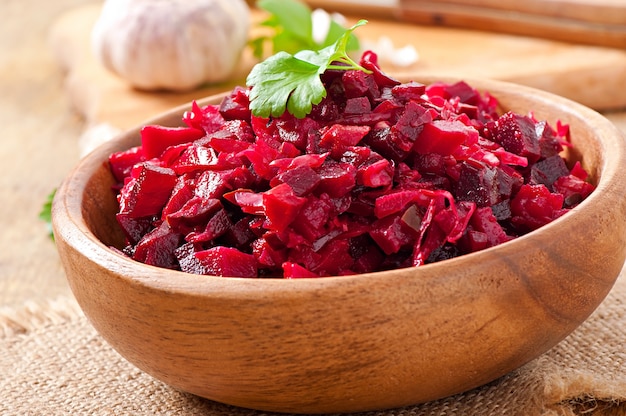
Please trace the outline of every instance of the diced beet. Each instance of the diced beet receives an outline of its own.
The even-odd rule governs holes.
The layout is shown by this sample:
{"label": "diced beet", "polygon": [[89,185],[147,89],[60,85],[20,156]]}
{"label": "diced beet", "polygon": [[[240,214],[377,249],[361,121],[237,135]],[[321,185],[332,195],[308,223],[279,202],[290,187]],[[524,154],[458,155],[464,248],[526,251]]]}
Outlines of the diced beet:
{"label": "diced beet", "polygon": [[412,100],[419,100],[426,90],[426,85],[413,81],[407,83],[394,86],[391,91],[394,97],[402,102],[406,103]]}
{"label": "diced beet", "polygon": [[343,162],[339,162],[337,163],[325,163],[318,169],[318,173],[321,179],[317,189],[319,192],[323,192],[335,198],[341,197],[348,194],[356,185],[356,168],[351,164]]}
{"label": "diced beet", "polygon": [[345,71],[342,77],[342,81],[344,86],[344,92],[347,99],[366,96],[372,99],[380,98],[380,91],[373,75],[364,73],[366,72],[355,70],[351,70],[349,71]]}
{"label": "diced beet", "polygon": [[232,134],[239,140],[243,142],[248,142],[252,143],[255,139],[254,133],[250,124],[249,120],[226,120],[220,130],[221,131],[226,131]]}
{"label": "diced beet", "polygon": [[196,257],[202,265],[204,274],[225,277],[241,277],[248,278],[257,277],[257,261],[253,255],[244,253],[234,248],[219,246],[218,246],[194,253]]}
{"label": "diced beet", "polygon": [[250,100],[249,102],[248,90],[241,87],[235,87],[232,92],[224,97],[219,107],[219,111],[226,120],[250,120],[251,116],[251,112],[249,106]]}
{"label": "diced beet", "polygon": [[219,107],[211,105],[202,107],[200,107],[195,100],[192,104],[191,110],[184,113],[182,119],[185,124],[191,128],[197,129],[205,132],[206,133],[212,133],[220,129],[223,125],[225,120],[219,111]]}
{"label": "diced beet", "polygon": [[478,167],[473,164],[467,163],[461,164],[461,171],[459,180],[454,191],[455,197],[459,200],[474,202],[477,206],[481,207],[490,206],[497,203],[501,200],[497,175],[497,169],[488,167],[483,165]]}
{"label": "diced beet", "polygon": [[393,181],[394,169],[387,159],[381,159],[374,162],[358,168],[356,178],[357,184],[372,188],[391,186]]}
{"label": "diced beet", "polygon": [[251,245],[253,254],[261,267],[268,268],[279,268],[287,259],[287,252],[285,247],[278,248],[273,246],[264,238],[257,238]]}
{"label": "diced beet", "polygon": [[257,193],[251,190],[239,189],[238,190],[226,193],[223,196],[225,199],[235,205],[239,206],[244,213],[256,215],[262,215],[264,212],[264,199],[262,193]]}
{"label": "diced beet", "polygon": [[271,162],[279,157],[280,153],[269,145],[263,141],[257,141],[254,146],[247,149],[240,153],[243,155],[250,161],[255,173],[265,180],[270,180],[275,176],[276,170],[271,166]]}
{"label": "diced beet", "polygon": [[348,240],[342,239],[334,239],[323,246],[319,253],[321,257],[321,261],[316,266],[313,271],[322,275],[328,276],[337,275],[346,270],[350,270],[352,268],[354,261],[349,252],[350,249]]}
{"label": "diced beet", "polygon": [[545,159],[540,160],[532,166],[530,176],[530,182],[534,184],[544,184],[549,190],[553,190],[552,184],[560,177],[568,175],[569,171],[563,159],[558,154]]}
{"label": "diced beet", "polygon": [[309,115],[312,119],[322,122],[334,121],[338,118],[339,114],[339,107],[335,101],[329,96],[327,96],[318,104],[313,106],[312,111]]}
{"label": "diced beet", "polygon": [[509,241],[511,237],[507,235],[505,231],[498,222],[490,207],[475,208],[476,209],[470,220],[471,229],[485,234],[487,243],[487,246],[494,246]]}
{"label": "diced beet", "polygon": [[350,147],[356,146],[370,131],[370,126],[358,126],[333,124],[321,134],[319,146],[323,149],[329,151],[332,157],[339,159],[344,152]]}
{"label": "diced beet", "polygon": [[309,131],[313,130],[314,131],[319,129],[319,123],[309,117],[305,117],[301,119],[285,114],[281,118],[273,120],[275,131],[275,138],[278,138],[282,142],[292,143],[298,150],[305,151]]}
{"label": "diced beet", "polygon": [[314,169],[306,165],[302,165],[285,171],[276,176],[275,181],[271,181],[269,185],[273,186],[279,183],[285,183],[289,185],[297,196],[306,196],[314,190],[321,180],[321,178]]}
{"label": "diced beet", "polygon": [[195,186],[195,181],[189,177],[185,176],[179,176],[170,196],[170,197],[163,209],[161,214],[163,218],[179,210],[194,196]]}
{"label": "diced beet", "polygon": [[309,196],[306,203],[297,215],[293,224],[293,229],[311,242],[315,241],[327,232],[325,225],[329,222],[333,211],[333,207],[329,201],[313,196]]}
{"label": "diced beet", "polygon": [[394,99],[385,99],[378,104],[373,110],[373,113],[387,114],[389,119],[385,120],[391,123],[396,123],[401,113],[403,113],[405,106],[398,101]]}
{"label": "diced beet", "polygon": [[170,166],[176,173],[180,175],[185,173],[209,169],[215,167],[218,163],[218,153],[212,148],[195,144],[187,147],[176,161]]}
{"label": "diced beet", "polygon": [[143,163],[138,169],[138,177],[129,181],[120,192],[119,197],[120,213],[128,214],[129,217],[136,218],[159,215],[164,206],[167,202],[177,181],[177,177],[171,169],[156,166],[148,163]]}
{"label": "diced beet", "polygon": [[552,193],[544,184],[536,185],[531,185],[525,184],[520,189],[511,202],[511,207],[512,217],[511,222],[517,227],[524,231],[534,230],[550,222],[561,215],[561,210],[563,206],[564,198],[562,194]]}
{"label": "diced beet", "polygon": [[210,242],[226,234],[233,225],[226,211],[222,207],[209,217],[203,230],[201,229],[192,231],[184,238],[188,241],[193,243]]}
{"label": "diced beet", "polygon": [[377,84],[381,87],[392,87],[401,83],[399,81],[386,74],[382,72],[380,67],[378,63],[378,58],[376,54],[372,51],[365,51],[362,55],[360,62],[361,66],[368,70],[372,71],[373,76]]}
{"label": "diced beet", "polygon": [[154,217],[134,218],[125,213],[116,213],[116,219],[124,232],[129,244],[136,245],[146,233],[148,233],[153,227]]}
{"label": "diced beet", "polygon": [[306,201],[306,198],[300,197],[295,194],[293,190],[288,184],[283,183],[263,193],[263,200],[264,212],[270,223],[269,229],[275,230],[280,232],[286,229],[297,216]]}
{"label": "diced beet", "polygon": [[409,151],[401,149],[395,145],[402,140],[393,137],[396,133],[392,133],[392,128],[388,123],[379,123],[374,127],[369,135],[364,139],[364,143],[383,156],[388,159],[396,161],[402,161],[406,159],[409,153]]}
{"label": "diced beet", "polygon": [[411,243],[415,239],[416,235],[415,230],[407,226],[400,215],[392,215],[377,220],[372,224],[372,228],[369,234],[383,252],[388,255],[399,251]]}
{"label": "diced beet", "polygon": [[231,190],[231,187],[228,180],[228,172],[207,170],[203,172],[196,177],[194,194],[199,197],[205,199],[213,199],[220,198],[225,193]]}
{"label": "diced beet", "polygon": [[506,150],[513,153],[527,158],[530,163],[536,162],[539,158],[541,154],[541,150],[535,127],[535,123],[529,117],[516,114],[511,112],[507,112],[498,119],[491,127],[493,140],[501,145]]}
{"label": "diced beet", "polygon": [[252,188],[258,185],[258,178],[253,171],[246,166],[240,166],[224,171],[219,171],[230,189],[248,188]]}
{"label": "diced beet", "polygon": [[141,140],[144,157],[150,159],[159,157],[163,152],[168,147],[185,143],[189,143],[201,138],[205,135],[205,131],[191,127],[168,127],[153,125],[147,125],[141,129]]}
{"label": "diced beet", "polygon": [[344,110],[344,114],[366,114],[371,112],[371,103],[367,97],[356,97],[347,99],[346,104]]}
{"label": "diced beet", "polygon": [[557,136],[557,132],[545,121],[540,121],[535,124],[535,129],[537,136],[539,139],[540,153],[542,158],[548,158],[552,156],[558,155],[563,149],[563,147]]}
{"label": "diced beet", "polygon": [[293,247],[288,250],[288,258],[292,262],[296,263],[313,272],[322,259],[322,255],[314,251],[312,247],[304,245],[298,245]]}
{"label": "diced beet", "polygon": [[178,210],[166,216],[165,220],[167,221],[172,229],[179,233],[186,234],[194,230],[201,230],[205,228],[207,223],[218,211],[222,209],[222,205],[219,199],[213,198],[204,198],[196,196],[190,199]]}
{"label": "diced beet", "polygon": [[176,258],[175,251],[180,244],[182,237],[179,233],[174,232],[169,226],[166,221],[159,226],[143,236],[143,237],[137,244],[134,252],[133,259],[154,266],[166,268],[176,268],[178,263]]}
{"label": "diced beet", "polygon": [[569,174],[570,175],[563,176],[557,179],[553,184],[553,188],[556,193],[563,195],[564,201],[564,206],[570,208],[575,206],[590,195],[594,188],[594,186],[575,175]]}
{"label": "diced beet", "polygon": [[496,204],[491,207],[493,213],[496,218],[500,223],[507,222],[511,219],[512,215],[510,207],[510,200],[506,199]]}
{"label": "diced beet", "polygon": [[461,102],[467,104],[474,105],[478,105],[481,99],[480,95],[477,90],[472,87],[464,81],[460,81],[453,84],[446,86],[445,90],[445,94],[447,98],[458,97]]}
{"label": "diced beet", "polygon": [[467,126],[457,120],[435,120],[430,123],[425,124],[413,147],[414,151],[421,154],[436,153],[443,155],[448,155],[454,153],[461,144],[477,141],[478,137],[478,131]]}
{"label": "diced beet", "polygon": [[118,183],[122,183],[125,177],[129,175],[132,168],[139,163],[146,160],[144,154],[142,146],[136,146],[124,151],[114,153],[109,156],[109,164],[114,177]]}
{"label": "diced beet", "polygon": [[201,275],[206,274],[204,268],[202,264],[194,254],[198,251],[202,251],[204,248],[197,248],[195,244],[191,243],[184,243],[175,250],[174,254],[177,260],[181,271],[194,274]]}
{"label": "diced beet", "polygon": [[213,149],[218,152],[234,153],[238,153],[250,147],[251,143],[240,139],[229,132],[219,131],[208,136],[207,144]]}
{"label": "diced beet", "polygon": [[403,151],[409,151],[413,149],[416,141],[427,125],[432,122],[431,114],[423,107],[414,101],[410,101],[405,107],[404,111],[396,123],[391,130],[391,137],[395,147]]}
{"label": "diced beet", "polygon": [[249,245],[255,239],[255,235],[252,231],[249,224],[250,218],[248,217],[244,217],[239,220],[232,225],[226,232],[223,237],[224,242],[229,246],[234,248],[243,249]]}
{"label": "diced beet", "polygon": [[487,248],[491,246],[488,235],[484,232],[473,230],[472,228],[468,229],[461,242],[461,247],[467,252],[474,252],[482,250]]}
{"label": "diced beet", "polygon": [[310,271],[296,263],[290,262],[283,262],[282,266],[284,277],[288,279],[303,278],[311,278],[318,277],[320,276]]}
{"label": "diced beet", "polygon": [[525,157],[519,156],[513,153],[507,151],[502,148],[495,148],[491,153],[496,156],[501,164],[513,165],[517,166],[524,167],[528,166],[528,159]]}
{"label": "diced beet", "polygon": [[270,166],[277,168],[281,172],[300,167],[305,166],[309,167],[313,169],[319,168],[324,162],[329,154],[323,153],[321,154],[306,154],[298,156],[291,158],[287,158],[277,159],[270,162]]}

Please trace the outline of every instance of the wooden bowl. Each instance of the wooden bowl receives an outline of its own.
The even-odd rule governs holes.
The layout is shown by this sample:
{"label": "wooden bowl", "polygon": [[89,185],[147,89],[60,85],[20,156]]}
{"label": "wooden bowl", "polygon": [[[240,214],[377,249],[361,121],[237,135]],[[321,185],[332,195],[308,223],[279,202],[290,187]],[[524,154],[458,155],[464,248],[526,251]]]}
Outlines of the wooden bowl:
{"label": "wooden bowl", "polygon": [[[491,249],[421,267],[353,276],[312,279],[247,279],[192,275],[148,266],[131,260],[108,247],[121,244],[122,236],[114,219],[117,206],[110,188],[114,181],[105,163],[109,154],[139,144],[139,128],[127,132],[85,157],[58,190],[53,209],[53,222],[58,248],[72,291],[93,326],[110,345],[136,367],[175,388],[223,403],[262,410],[297,413],[350,412],[398,407],[428,401],[472,389],[512,371],[550,349],[583,322],[608,294],[626,258],[625,218],[626,150],[623,134],[601,115],[569,100],[528,88],[501,82],[468,80],[470,84],[497,97],[503,108],[525,114],[532,110],[538,119],[569,123],[575,150],[567,157],[581,160],[598,189],[571,212],[536,231]],[[185,105],[148,122],[165,125],[178,125]],[[200,103],[218,103],[221,97],[211,97]],[[426,84],[438,79],[419,79]]]}

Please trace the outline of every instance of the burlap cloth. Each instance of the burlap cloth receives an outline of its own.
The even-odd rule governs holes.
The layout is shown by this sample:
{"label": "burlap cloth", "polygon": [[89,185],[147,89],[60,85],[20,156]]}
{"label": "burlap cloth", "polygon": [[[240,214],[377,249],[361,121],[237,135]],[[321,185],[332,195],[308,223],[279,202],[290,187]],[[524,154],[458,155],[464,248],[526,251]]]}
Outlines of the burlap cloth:
{"label": "burlap cloth", "polygon": [[[137,369],[122,358],[97,334],[72,298],[62,297],[43,304],[26,304],[20,310],[0,309],[0,415],[245,415],[252,416],[268,414],[220,404],[174,390]],[[626,318],[626,277],[624,271],[608,297],[585,323],[553,349],[519,369],[487,385],[469,392],[431,403],[387,411],[371,412],[366,415],[537,415],[626,414]]]}

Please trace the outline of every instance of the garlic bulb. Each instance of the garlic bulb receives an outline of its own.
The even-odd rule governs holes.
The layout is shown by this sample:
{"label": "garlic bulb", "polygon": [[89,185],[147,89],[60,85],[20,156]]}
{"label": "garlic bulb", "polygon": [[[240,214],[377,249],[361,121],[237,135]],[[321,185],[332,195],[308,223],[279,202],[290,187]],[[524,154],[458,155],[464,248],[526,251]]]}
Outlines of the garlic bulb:
{"label": "garlic bulb", "polygon": [[250,10],[245,0],[105,0],[102,10],[92,30],[92,50],[104,67],[120,76],[138,89],[183,91],[193,89],[204,83],[213,83],[227,80],[233,73],[248,39],[250,24]]}

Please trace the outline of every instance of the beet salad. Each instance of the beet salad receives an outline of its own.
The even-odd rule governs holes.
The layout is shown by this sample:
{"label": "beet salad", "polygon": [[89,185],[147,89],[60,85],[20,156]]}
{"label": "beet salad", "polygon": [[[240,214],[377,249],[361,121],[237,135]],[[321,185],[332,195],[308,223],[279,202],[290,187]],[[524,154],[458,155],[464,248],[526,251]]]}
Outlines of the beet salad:
{"label": "beet salad", "polygon": [[184,127],[144,126],[140,146],[110,155],[110,168],[118,184],[115,189],[119,203],[117,219],[128,241],[123,253],[135,260],[151,265],[198,274],[237,277],[303,278],[357,274],[425,265],[495,246],[532,231],[567,213],[594,190],[579,162],[569,166],[560,153],[569,143],[568,126],[553,126],[528,114],[498,113],[498,100],[464,82],[424,85],[417,82],[401,83],[380,71],[375,53],[365,52],[356,69],[327,66],[317,77],[324,89],[321,99],[316,99],[304,113],[285,111],[280,114],[254,112],[255,86],[238,87],[224,97],[220,105],[199,106],[196,102],[181,116]]}

